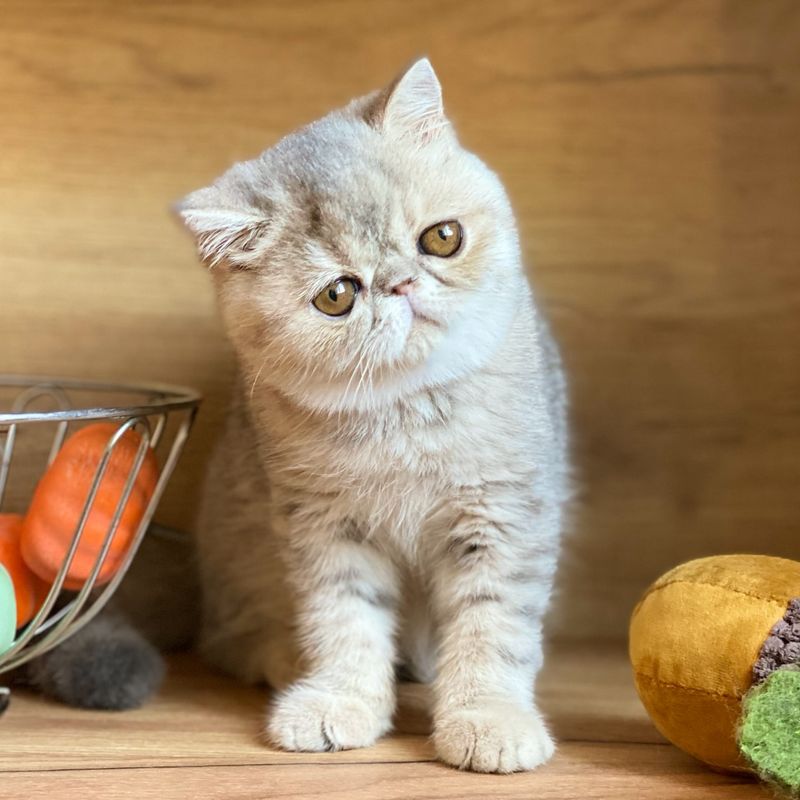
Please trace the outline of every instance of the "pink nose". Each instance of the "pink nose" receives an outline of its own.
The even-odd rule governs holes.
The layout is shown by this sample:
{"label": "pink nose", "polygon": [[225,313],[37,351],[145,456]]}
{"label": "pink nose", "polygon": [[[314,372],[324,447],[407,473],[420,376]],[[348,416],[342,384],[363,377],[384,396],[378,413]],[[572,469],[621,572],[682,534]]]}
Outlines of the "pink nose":
{"label": "pink nose", "polygon": [[392,289],[392,293],[400,295],[406,295],[410,294],[413,290],[413,285],[416,279],[414,278],[409,278],[396,285]]}

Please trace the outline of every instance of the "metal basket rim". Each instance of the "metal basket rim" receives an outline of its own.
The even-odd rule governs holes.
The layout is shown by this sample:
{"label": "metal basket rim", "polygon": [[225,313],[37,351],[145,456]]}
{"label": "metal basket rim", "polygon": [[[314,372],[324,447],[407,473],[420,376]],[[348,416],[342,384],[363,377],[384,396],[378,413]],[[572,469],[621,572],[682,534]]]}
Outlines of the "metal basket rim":
{"label": "metal basket rim", "polygon": [[203,399],[200,393],[187,387],[158,383],[139,383],[113,382],[44,376],[0,373],[0,387],[50,386],[65,389],[110,392],[122,392],[161,395],[147,403],[119,406],[103,406],[35,412],[0,412],[0,426],[32,422],[52,422],[122,418],[150,415],[168,411],[197,407]]}

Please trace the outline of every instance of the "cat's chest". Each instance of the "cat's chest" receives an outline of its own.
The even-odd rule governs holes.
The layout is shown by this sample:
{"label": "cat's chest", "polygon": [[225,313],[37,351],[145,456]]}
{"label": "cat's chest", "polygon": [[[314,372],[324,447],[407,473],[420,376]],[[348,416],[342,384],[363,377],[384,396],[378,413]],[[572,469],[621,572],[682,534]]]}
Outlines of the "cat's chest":
{"label": "cat's chest", "polygon": [[463,481],[463,473],[480,460],[476,445],[476,432],[486,427],[485,410],[455,392],[440,389],[420,392],[377,411],[355,415],[333,415],[282,420],[275,414],[264,415],[272,423],[272,453],[268,460],[274,471],[312,482],[323,492],[355,490],[362,497],[379,487],[384,494],[387,486],[438,484]]}
{"label": "cat's chest", "polygon": [[509,403],[493,403],[488,393],[462,386],[425,390],[374,412],[340,417],[336,415],[280,422],[269,460],[273,479],[299,490],[314,491],[336,496],[349,503],[377,510],[402,509],[404,513],[422,514],[427,504],[446,496],[455,487],[472,485],[496,478],[498,471],[506,472],[511,454],[520,450],[519,435],[509,438],[509,430],[520,432],[520,426],[511,424]]}
{"label": "cat's chest", "polygon": [[351,474],[368,483],[372,481],[384,482],[389,475],[398,481],[403,476],[413,480],[447,481],[458,478],[458,471],[475,458],[474,427],[480,414],[469,409],[457,395],[444,391],[429,390],[397,403],[382,413],[352,423],[343,431],[345,446],[333,455],[337,468],[345,474]]}

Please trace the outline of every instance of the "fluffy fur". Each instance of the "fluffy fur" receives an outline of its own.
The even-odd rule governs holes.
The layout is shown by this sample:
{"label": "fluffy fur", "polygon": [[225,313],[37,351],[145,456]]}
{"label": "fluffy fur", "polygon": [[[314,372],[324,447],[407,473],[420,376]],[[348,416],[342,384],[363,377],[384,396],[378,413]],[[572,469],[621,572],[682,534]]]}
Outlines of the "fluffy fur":
{"label": "fluffy fur", "polygon": [[148,700],[160,687],[165,671],[164,663],[157,649],[164,650],[184,649],[190,646],[196,633],[197,609],[199,602],[195,563],[189,537],[152,524],[132,566],[122,582],[111,604],[76,634],[54,649],[35,659],[19,671],[17,679],[27,681],[48,695],[70,705],[79,707],[120,710],[138,707]]}
{"label": "fluffy fur", "polygon": [[[456,766],[490,773],[532,769],[550,758],[554,746],[534,702],[534,679],[542,661],[541,623],[551,591],[567,489],[564,385],[557,353],[524,277],[513,213],[499,179],[477,158],[463,149],[444,115],[438,81],[428,61],[422,59],[385,91],[373,93],[286,137],[253,161],[236,165],[212,185],[189,196],[178,209],[209,266],[226,328],[235,348],[242,377],[228,423],[210,468],[198,534],[205,607],[203,650],[210,660],[248,681],[267,681],[279,690],[267,716],[270,740],[289,750],[315,751],[368,746],[389,729],[395,702],[395,669],[401,665],[434,688],[434,743],[441,759]],[[420,234],[430,225],[455,218],[464,228],[464,244],[450,259],[426,255],[417,248]],[[350,315],[333,318],[320,313],[310,301],[341,275],[356,279],[362,286]],[[394,291],[412,279],[411,292]]]}
{"label": "fluffy fur", "polygon": [[34,660],[28,667],[28,680],[42,692],[70,705],[85,708],[112,710],[124,710],[139,707],[160,687],[164,674],[164,663],[157,650],[121,617],[110,614],[96,619],[52,651]]}

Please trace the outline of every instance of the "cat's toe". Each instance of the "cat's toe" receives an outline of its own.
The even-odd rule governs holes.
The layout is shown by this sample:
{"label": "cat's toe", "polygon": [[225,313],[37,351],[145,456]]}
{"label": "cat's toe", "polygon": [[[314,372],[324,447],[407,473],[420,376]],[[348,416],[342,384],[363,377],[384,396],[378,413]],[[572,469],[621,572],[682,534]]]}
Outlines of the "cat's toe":
{"label": "cat's toe", "polygon": [[390,714],[378,712],[358,696],[338,694],[301,683],[291,687],[276,699],[270,710],[267,727],[267,734],[272,743],[286,750],[295,751],[332,751],[370,746],[390,728]]}
{"label": "cat's toe", "polygon": [[509,704],[496,703],[455,710],[443,714],[437,721],[434,729],[433,740],[438,755],[442,761],[462,769],[491,773],[508,773],[535,769],[550,759],[554,752],[554,743],[538,713],[520,709]]}

